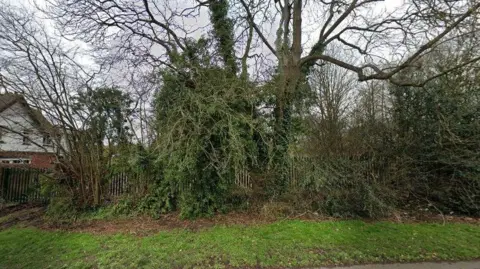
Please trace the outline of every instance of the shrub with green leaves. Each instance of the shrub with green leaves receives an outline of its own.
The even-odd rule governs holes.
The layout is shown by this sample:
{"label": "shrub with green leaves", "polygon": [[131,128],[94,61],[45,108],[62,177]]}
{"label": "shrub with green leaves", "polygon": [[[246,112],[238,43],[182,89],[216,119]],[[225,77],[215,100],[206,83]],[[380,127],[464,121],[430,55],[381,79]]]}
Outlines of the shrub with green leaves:
{"label": "shrub with green leaves", "polygon": [[221,68],[197,66],[182,74],[169,72],[163,72],[163,87],[156,95],[156,108],[159,137],[155,148],[158,153],[158,162],[163,168],[163,179],[156,184],[155,194],[163,197],[157,197],[156,202],[162,205],[158,210],[165,210],[179,208],[183,217],[194,217],[214,214],[225,210],[225,202],[231,190],[235,174],[235,169],[255,161],[257,152],[253,136],[256,124],[252,116],[253,103],[255,95],[252,87]]}
{"label": "shrub with green leaves", "polygon": [[478,76],[466,76],[461,70],[446,76],[442,77],[431,82],[422,88],[411,88],[405,87],[392,89],[392,93],[395,97],[394,112],[398,136],[396,145],[399,156],[408,161],[409,178],[414,192],[421,199],[434,204],[445,213],[454,212],[473,215],[480,215],[480,157],[479,153],[480,145],[480,94]]}
{"label": "shrub with green leaves", "polygon": [[318,211],[328,215],[339,217],[381,217],[389,215],[396,204],[396,194],[392,187],[391,177],[381,177],[380,174],[384,173],[388,173],[388,166],[378,165],[372,165],[373,162],[381,163],[379,160],[371,159],[352,159],[336,157],[313,158],[295,162],[296,169],[301,172],[296,174],[298,178],[297,199],[303,200],[299,205],[304,209],[308,209]]}

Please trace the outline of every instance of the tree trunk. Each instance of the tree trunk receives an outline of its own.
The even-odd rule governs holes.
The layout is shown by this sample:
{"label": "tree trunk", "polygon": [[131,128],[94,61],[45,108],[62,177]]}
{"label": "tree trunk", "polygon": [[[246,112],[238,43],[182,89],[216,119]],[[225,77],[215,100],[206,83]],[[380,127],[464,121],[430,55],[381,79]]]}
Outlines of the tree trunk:
{"label": "tree trunk", "polygon": [[[279,35],[277,44],[280,44],[280,40],[284,41],[279,51],[279,83],[276,94],[276,104],[274,112],[275,120],[273,146],[273,158],[275,173],[275,183],[273,187],[273,195],[282,194],[287,190],[289,182],[289,173],[291,165],[288,149],[292,139],[292,118],[294,98],[294,93],[298,90],[302,75],[300,63],[302,48],[301,44],[302,40],[301,32],[302,18],[301,20],[302,6],[302,0],[296,0],[290,5],[285,5],[283,14],[283,30],[284,36]],[[291,45],[289,41],[289,32],[290,14],[292,14],[293,23],[292,40]]]}
{"label": "tree trunk", "polygon": [[94,201],[93,205],[96,207],[100,205],[101,194],[100,189],[99,178],[95,179],[94,194]]}
{"label": "tree trunk", "polygon": [[285,62],[283,75],[280,79],[280,83],[276,98],[276,103],[274,111],[275,120],[274,131],[274,147],[273,158],[275,173],[275,188],[273,188],[274,194],[281,194],[287,190],[289,182],[289,173],[291,166],[290,158],[288,150],[294,134],[292,132],[293,94],[299,88],[300,74],[301,76],[300,68],[294,58],[293,56]]}

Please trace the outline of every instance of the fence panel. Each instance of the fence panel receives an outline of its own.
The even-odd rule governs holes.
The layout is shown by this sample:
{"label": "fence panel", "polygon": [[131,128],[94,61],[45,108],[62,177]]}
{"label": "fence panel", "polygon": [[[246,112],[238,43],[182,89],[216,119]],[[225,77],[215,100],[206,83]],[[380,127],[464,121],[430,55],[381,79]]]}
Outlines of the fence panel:
{"label": "fence panel", "polygon": [[135,175],[132,173],[121,172],[113,175],[111,177],[108,188],[108,195],[113,197],[120,196],[128,192],[129,190],[129,178],[134,180]]}
{"label": "fence panel", "polygon": [[39,178],[42,170],[27,168],[4,168],[0,168],[0,197],[8,202],[15,202],[22,203],[27,202],[44,200],[44,197],[41,196],[40,189],[40,185]]}
{"label": "fence panel", "polygon": [[251,177],[249,171],[246,169],[238,169],[235,174],[235,184],[240,187],[248,189],[251,189],[253,186]]}

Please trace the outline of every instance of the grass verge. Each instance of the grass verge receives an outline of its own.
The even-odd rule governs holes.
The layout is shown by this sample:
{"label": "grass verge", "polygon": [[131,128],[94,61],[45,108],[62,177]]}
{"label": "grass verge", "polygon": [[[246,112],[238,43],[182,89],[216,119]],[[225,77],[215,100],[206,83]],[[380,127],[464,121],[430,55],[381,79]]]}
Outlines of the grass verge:
{"label": "grass verge", "polygon": [[30,228],[10,228],[0,232],[0,268],[201,268],[292,267],[385,262],[408,262],[430,260],[464,260],[480,258],[480,226],[465,224],[397,224],[385,222],[365,223],[360,221],[308,222],[294,220],[254,226],[219,226],[195,232],[183,230],[176,230],[161,232],[155,235],[143,237],[122,234],[112,235],[94,235],[83,233],[48,231]]}

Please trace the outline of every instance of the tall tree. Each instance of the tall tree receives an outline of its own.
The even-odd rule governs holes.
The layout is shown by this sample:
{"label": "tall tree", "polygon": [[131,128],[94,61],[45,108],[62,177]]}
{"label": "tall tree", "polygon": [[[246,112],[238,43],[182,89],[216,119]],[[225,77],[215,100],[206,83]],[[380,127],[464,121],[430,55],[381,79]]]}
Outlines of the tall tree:
{"label": "tall tree", "polygon": [[133,102],[127,94],[116,88],[98,88],[94,89],[88,89],[79,93],[79,95],[76,99],[75,108],[79,110],[79,114],[84,114],[84,122],[89,130],[95,133],[99,144],[103,144],[105,140],[109,146],[125,144],[129,141],[132,134],[127,122],[131,121],[132,111],[131,106]]}
{"label": "tall tree", "polygon": [[210,19],[214,30],[214,36],[218,43],[219,51],[225,65],[229,72],[231,72],[233,76],[238,72],[238,68],[236,62],[235,50],[234,33],[233,23],[232,19],[228,18],[229,5],[227,0],[213,0],[209,2],[210,15]]}
{"label": "tall tree", "polygon": [[344,143],[343,138],[345,130],[347,126],[347,118],[348,106],[352,105],[350,98],[356,85],[353,76],[346,71],[332,64],[325,64],[313,69],[309,77],[309,84],[314,94],[313,100],[308,119],[310,126],[312,140],[308,141],[315,154],[332,154],[341,153]]}
{"label": "tall tree", "polygon": [[[292,114],[297,93],[303,90],[309,70],[320,60],[331,63],[354,73],[360,81],[377,80],[388,80],[398,85],[421,86],[428,80],[400,79],[398,73],[416,64],[418,59],[448,40],[453,40],[475,35],[478,30],[478,13],[480,6],[479,1],[448,1],[408,0],[391,11],[377,9],[383,0],[347,0],[317,1],[293,0],[235,0],[230,3],[230,9],[235,16],[233,20],[240,25],[245,21],[248,26],[238,30],[245,40],[232,39],[246,44],[242,58],[242,74],[250,58],[258,59],[259,54],[266,55],[267,60],[273,58],[275,74],[274,101],[274,148],[278,168],[285,167],[291,136]],[[49,0],[49,13],[65,34],[107,47],[115,46],[116,56],[120,52],[124,59],[139,58],[154,64],[176,69],[172,64],[180,53],[189,49],[188,41],[206,29],[213,28],[220,41],[220,50],[226,64],[233,68],[232,52],[230,44],[230,25],[226,19],[226,1],[196,1],[194,5],[185,3],[178,5],[169,0],[165,1],[147,0],[140,1],[126,0],[119,1],[69,0],[65,1]],[[477,52],[460,62],[432,76],[436,77],[472,63],[480,59]],[[350,62],[328,54],[327,47],[338,45],[343,53],[351,53],[355,55]],[[213,25],[196,25],[197,19],[202,16],[203,8],[210,4]],[[152,53],[153,46],[163,53]],[[253,31],[255,41],[251,40]]]}

